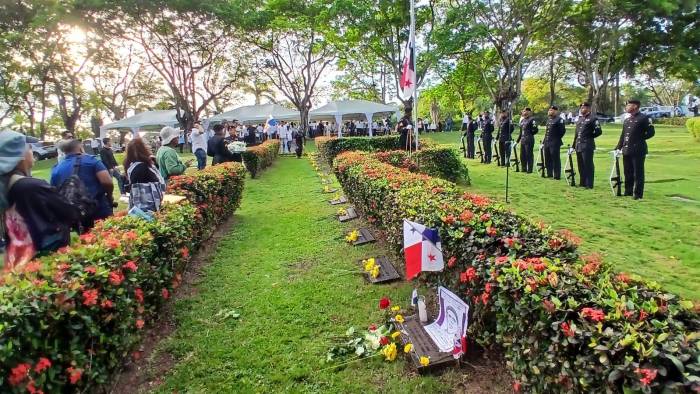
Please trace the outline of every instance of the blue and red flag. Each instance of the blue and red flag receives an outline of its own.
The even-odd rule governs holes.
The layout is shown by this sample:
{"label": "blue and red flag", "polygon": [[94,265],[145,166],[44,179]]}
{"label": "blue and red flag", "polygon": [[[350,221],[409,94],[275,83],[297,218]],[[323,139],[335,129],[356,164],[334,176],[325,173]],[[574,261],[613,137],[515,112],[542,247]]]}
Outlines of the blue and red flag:
{"label": "blue and red flag", "polygon": [[404,219],[403,225],[404,239],[404,251],[406,266],[406,279],[410,280],[414,278],[422,271],[442,271],[444,267],[444,262],[441,247],[441,242],[437,229],[429,228],[421,224]]}

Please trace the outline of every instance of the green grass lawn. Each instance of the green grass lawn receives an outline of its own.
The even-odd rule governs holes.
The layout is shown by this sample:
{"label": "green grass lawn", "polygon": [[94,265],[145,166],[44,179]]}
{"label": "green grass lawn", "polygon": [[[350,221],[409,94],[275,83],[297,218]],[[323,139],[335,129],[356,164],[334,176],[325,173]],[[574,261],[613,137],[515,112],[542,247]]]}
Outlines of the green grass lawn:
{"label": "green grass lawn", "polygon": [[[320,194],[322,186],[307,160],[283,156],[257,179],[247,180],[241,207],[236,213],[232,230],[218,245],[213,261],[205,266],[194,296],[175,302],[175,318],[178,326],[173,334],[159,345],[156,353],[166,352],[176,359],[175,367],[164,377],[156,392],[397,392],[451,392],[463,378],[462,371],[452,371],[442,375],[423,377],[405,372],[405,362],[386,363],[378,357],[337,370],[329,369],[324,360],[333,336],[342,335],[350,325],[363,328],[380,319],[377,302],[384,294],[407,307],[412,286],[405,282],[384,286],[367,285],[359,274],[347,274],[346,270],[360,270],[357,261],[381,252],[377,244],[353,248],[344,242],[344,234],[358,224],[340,224],[334,216],[336,209],[327,203],[330,194]],[[221,312],[234,311],[241,314],[239,319],[216,317]]]}
{"label": "green grass lawn", "polygon": [[[538,173],[529,174],[510,172],[509,206],[522,215],[542,220],[556,228],[568,228],[584,239],[581,248],[584,253],[600,252],[616,269],[637,274],[660,283],[667,289],[694,300],[700,300],[700,143],[693,141],[685,128],[657,125],[655,137],[648,141],[650,153],[646,161],[646,184],[644,200],[634,201],[630,198],[613,196],[608,182],[612,159],[609,153],[617,143],[621,129],[621,125],[605,125],[602,136],[597,139],[595,186],[593,191],[569,187],[565,182],[541,178]],[[472,190],[504,201],[506,173],[505,169],[479,163],[478,160],[467,160],[472,181]],[[423,134],[423,138],[459,147],[460,133]],[[574,127],[568,125],[564,143],[572,143]],[[692,201],[675,201],[671,196],[681,196]],[[562,167],[567,154],[562,148]]]}

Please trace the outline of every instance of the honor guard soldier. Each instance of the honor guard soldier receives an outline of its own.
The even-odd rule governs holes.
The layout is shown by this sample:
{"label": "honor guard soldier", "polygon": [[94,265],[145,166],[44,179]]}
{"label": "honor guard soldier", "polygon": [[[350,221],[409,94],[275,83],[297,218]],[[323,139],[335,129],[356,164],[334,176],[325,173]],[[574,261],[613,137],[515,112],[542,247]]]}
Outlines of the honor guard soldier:
{"label": "honor guard soldier", "polygon": [[585,188],[592,189],[594,182],[594,163],[593,159],[595,148],[595,143],[594,139],[603,134],[602,130],[596,116],[591,113],[590,105],[587,101],[580,105],[579,116],[576,125],[576,131],[573,143],[573,146],[577,154],[577,162],[580,178],[580,186]]}
{"label": "honor guard soldier", "polygon": [[469,114],[467,117],[466,130],[465,135],[467,139],[467,158],[471,159],[475,159],[475,134],[478,127],[478,122]]}
{"label": "honor guard soldier", "polygon": [[514,130],[514,127],[511,120],[510,120],[508,111],[502,109],[500,116],[500,122],[498,136],[499,160],[498,166],[507,166],[508,160],[510,156],[511,150],[510,148],[512,140],[512,134]]}
{"label": "honor guard soldier", "polygon": [[535,141],[534,136],[538,132],[538,128],[530,108],[526,108],[521,112],[520,129],[520,133],[516,142],[520,143],[520,160],[522,164],[524,173],[533,173],[534,159],[534,154],[533,150]]}
{"label": "honor guard soldier", "polygon": [[618,143],[615,149],[622,152],[623,157],[625,196],[633,196],[635,200],[643,198],[644,184],[644,164],[648,149],[646,140],[652,138],[655,134],[655,130],[651,118],[639,111],[640,105],[640,101],[636,100],[629,100],[626,106],[626,112],[630,115],[624,122],[623,129]]}
{"label": "honor guard soldier", "polygon": [[401,149],[407,150],[411,150],[415,142],[412,141],[413,134],[412,111],[412,102],[407,103],[405,108],[404,115],[399,121],[396,126],[396,131],[400,134],[399,143]]}
{"label": "honor guard soldier", "polygon": [[548,119],[543,143],[544,145],[544,152],[546,171],[546,176],[549,178],[554,178],[555,180],[559,180],[561,176],[561,167],[560,148],[563,144],[562,139],[566,131],[565,128],[565,122],[559,115],[558,107],[552,105],[548,111]]}
{"label": "honor guard soldier", "polygon": [[492,148],[493,134],[494,128],[493,121],[491,120],[489,111],[485,111],[482,121],[482,130],[481,137],[483,141],[484,158],[483,162],[487,164],[491,163],[492,155]]}

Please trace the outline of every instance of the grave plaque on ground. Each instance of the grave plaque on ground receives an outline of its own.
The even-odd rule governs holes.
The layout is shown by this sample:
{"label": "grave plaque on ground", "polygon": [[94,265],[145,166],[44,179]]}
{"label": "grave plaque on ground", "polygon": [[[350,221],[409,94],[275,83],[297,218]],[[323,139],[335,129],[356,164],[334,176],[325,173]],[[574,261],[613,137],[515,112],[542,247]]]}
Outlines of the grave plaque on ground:
{"label": "grave plaque on ground", "polygon": [[[384,283],[390,282],[401,278],[396,269],[386,256],[381,256],[374,259],[376,265],[379,266],[379,274],[376,278],[372,277],[371,272],[365,272],[365,277],[367,281],[373,284]],[[360,262],[363,263],[362,259]]]}
{"label": "grave plaque on ground", "polygon": [[369,230],[364,228],[361,228],[358,230],[359,234],[358,238],[353,243],[354,246],[358,246],[374,242],[377,240]]}
{"label": "grave plaque on ground", "polygon": [[325,186],[323,190],[323,193],[334,193],[338,191],[338,189],[336,188],[330,188],[329,186]]}
{"label": "grave plaque on ground", "polygon": [[331,205],[336,205],[343,204],[348,202],[347,198],[344,196],[340,196],[339,198],[335,199],[329,201]]}
{"label": "grave plaque on ground", "polygon": [[358,218],[357,212],[355,211],[354,207],[349,207],[347,208],[346,209],[346,215],[339,216],[339,221],[341,222],[345,222],[353,220],[357,218]]}

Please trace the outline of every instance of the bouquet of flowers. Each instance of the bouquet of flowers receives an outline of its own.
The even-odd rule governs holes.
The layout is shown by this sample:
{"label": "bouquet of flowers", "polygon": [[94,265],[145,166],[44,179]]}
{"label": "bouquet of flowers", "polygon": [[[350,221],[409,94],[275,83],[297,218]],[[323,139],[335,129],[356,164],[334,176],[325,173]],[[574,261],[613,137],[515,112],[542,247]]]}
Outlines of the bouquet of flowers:
{"label": "bouquet of flowers", "polygon": [[227,145],[227,149],[232,153],[241,153],[246,151],[246,146],[245,142],[239,141],[233,141]]}

